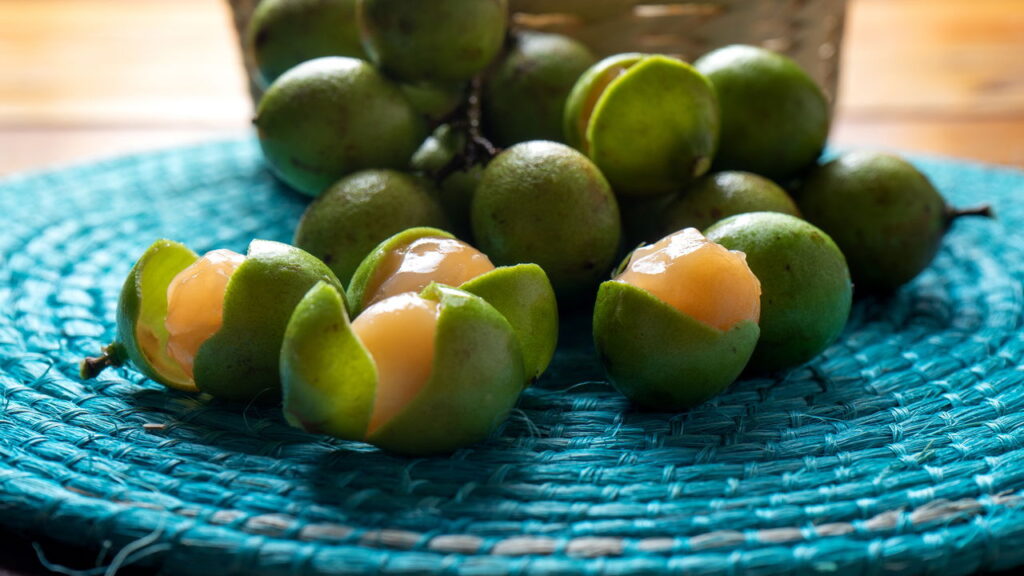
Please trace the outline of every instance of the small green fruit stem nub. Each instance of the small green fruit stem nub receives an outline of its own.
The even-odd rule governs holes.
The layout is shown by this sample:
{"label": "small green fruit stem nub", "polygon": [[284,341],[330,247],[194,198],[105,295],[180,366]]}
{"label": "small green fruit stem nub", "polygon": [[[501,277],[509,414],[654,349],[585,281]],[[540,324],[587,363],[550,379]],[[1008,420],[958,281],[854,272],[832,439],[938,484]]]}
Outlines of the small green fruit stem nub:
{"label": "small green fruit stem nub", "polygon": [[439,170],[435,177],[437,182],[441,182],[452,174],[460,170],[467,170],[478,164],[485,165],[492,159],[500,153],[499,149],[483,135],[482,126],[482,97],[483,83],[481,75],[477,75],[470,83],[466,100],[447,118],[442,121],[451,125],[454,130],[462,131],[467,135],[464,149],[453,157],[449,163]]}
{"label": "small green fruit stem nub", "polygon": [[995,218],[995,214],[990,204],[981,205],[967,208],[960,208],[948,207],[946,211],[946,224],[948,228],[956,220],[962,217],[976,217]]}
{"label": "small green fruit stem nub", "polygon": [[108,367],[115,366],[113,367],[121,366],[124,362],[124,352],[123,348],[120,344],[115,342],[109,345],[103,349],[103,354],[98,357],[86,357],[80,364],[80,370],[79,374],[81,379],[88,380],[96,377],[104,370]]}

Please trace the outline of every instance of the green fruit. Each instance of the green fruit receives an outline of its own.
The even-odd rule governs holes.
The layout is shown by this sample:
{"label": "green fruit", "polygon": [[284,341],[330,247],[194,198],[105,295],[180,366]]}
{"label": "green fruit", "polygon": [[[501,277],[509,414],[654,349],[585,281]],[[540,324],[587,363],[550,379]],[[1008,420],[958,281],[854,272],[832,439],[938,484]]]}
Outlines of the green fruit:
{"label": "green fruit", "polygon": [[[553,356],[558,339],[558,313],[554,291],[543,269],[534,264],[522,264],[514,266],[496,268],[469,280],[456,287],[483,298],[507,319],[519,338],[524,357],[526,376],[534,381],[544,372]],[[347,294],[348,308],[353,316],[358,316],[365,307],[374,288],[371,284],[379,285],[383,280],[380,275],[389,255],[421,238],[456,238],[449,233],[435,228],[420,227],[403,231],[382,242],[363,261],[353,276]]]}
{"label": "green fruit", "polygon": [[663,302],[648,292],[625,283],[610,281],[602,284],[598,293],[593,326],[595,343],[610,379],[617,389],[636,403],[648,409],[675,411],[698,405],[728,387],[741,373],[757,343],[759,331],[757,323],[749,321],[740,322],[726,332],[698,321]]}
{"label": "green fruit", "polygon": [[356,17],[356,0],[261,0],[254,10],[248,27],[246,39],[250,47],[264,84],[268,85],[287,70],[305,61],[326,56],[345,56],[364,59]]}
{"label": "green fruit", "polygon": [[260,101],[254,122],[258,129],[260,144],[270,169],[288,185],[305,194],[316,196],[339,179],[355,171],[374,168],[403,169],[426,135],[425,121],[414,111],[398,87],[383,77],[367,63],[351,58],[327,57],[308,61],[290,70],[272,84]]}
{"label": "green fruit", "polygon": [[481,298],[453,288],[431,285],[420,296],[439,303],[432,367],[428,382],[392,418],[373,430],[369,427],[378,392],[378,367],[352,328],[346,313],[342,294],[333,286],[321,283],[309,292],[293,313],[281,350],[281,377],[284,389],[285,418],[294,426],[351,440],[362,440],[393,452],[414,455],[446,453],[485,439],[505,418],[514,405],[525,381],[522,356],[513,329],[501,314]]}
{"label": "green fruit", "polygon": [[[468,169],[458,169],[443,178],[439,186],[439,199],[450,224],[449,230],[462,239],[471,240],[472,236],[470,213],[473,197],[483,173],[483,166],[478,164]],[[454,129],[448,123],[438,127],[432,136],[427,139],[413,157],[411,163],[412,170],[423,173],[433,179],[453,161],[465,148],[465,133]]]}
{"label": "green fruit", "polygon": [[686,63],[666,56],[635,54],[622,54],[599,61],[580,77],[567,101],[564,122],[566,142],[588,155],[601,170],[619,195],[657,195],[676,191],[707,171],[714,156],[719,134],[719,111],[714,91],[708,80]]}
{"label": "green fruit", "polygon": [[536,263],[544,269],[559,297],[575,297],[591,289],[613,266],[621,235],[620,215],[614,195],[602,174],[586,157],[566,146],[550,142],[531,142],[513,146],[492,160],[485,170],[473,201],[471,219],[477,246],[497,264]]}
{"label": "green fruit", "polygon": [[829,233],[846,256],[854,282],[860,290],[882,292],[894,290],[913,279],[931,263],[941,244],[942,239],[954,220],[960,215],[990,215],[986,208],[974,211],[956,211],[949,208],[941,195],[927,178],[906,160],[894,155],[869,152],[854,152],[843,155],[816,169],[806,178],[798,195],[798,202],[807,219]]}
{"label": "green fruit", "polygon": [[729,217],[706,230],[707,238],[733,250],[744,252],[750,267],[760,280],[762,289],[760,326],[761,336],[749,365],[754,371],[770,371],[793,367],[813,359],[839,336],[846,324],[851,307],[852,287],[846,261],[841,251],[827,234],[814,226],[796,217],[780,213],[758,212]]}
{"label": "green fruit", "polygon": [[560,141],[564,138],[562,124],[566,101],[577,80],[595,61],[593,54],[580,42],[558,34],[524,31],[515,35],[512,44],[485,79],[483,97],[483,117],[485,132],[498,145],[504,147],[531,140]]}
{"label": "green fruit", "polygon": [[821,89],[797,63],[785,56],[754,46],[733,45],[710,52],[696,61],[694,66],[711,81],[717,93],[721,111],[721,139],[714,170],[745,170],[775,179],[787,178],[812,165],[825,147],[830,125],[830,113],[828,101]]}
{"label": "green fruit", "polygon": [[467,81],[487,67],[499,52],[505,39],[508,16],[508,0],[433,0],[429,2],[418,2],[406,0],[359,0],[357,13],[362,31],[364,48],[374,63],[386,73],[404,82],[428,81],[449,82]]}
{"label": "green fruit", "polygon": [[[117,365],[128,359],[148,377],[169,387],[181,390],[207,392],[219,398],[233,400],[271,399],[279,393],[278,354],[286,325],[295,306],[314,284],[325,282],[340,289],[340,284],[332,272],[321,262],[302,250],[281,243],[253,240],[244,260],[230,276],[223,295],[223,316],[220,328],[200,345],[194,359],[194,379],[166,351],[169,335],[165,322],[168,315],[168,288],[178,274],[197,261],[198,256],[183,245],[160,239],[150,247],[134,266],[125,282],[118,304],[118,342],[108,347],[109,364]],[[93,376],[92,367],[83,364],[83,375]]]}
{"label": "green fruit", "polygon": [[777,212],[799,217],[800,213],[795,203],[783,189],[770,180],[751,173],[739,172],[719,172],[704,177],[693,184],[673,199],[660,214],[656,235],[660,237],[691,226],[702,230],[727,217],[750,212]]}
{"label": "green fruit", "polygon": [[347,282],[366,255],[385,239],[407,228],[421,226],[446,227],[447,222],[432,185],[424,179],[391,170],[368,170],[351,175],[336,183],[310,204],[299,223],[294,240],[296,245],[324,261],[343,282]]}
{"label": "green fruit", "polygon": [[415,110],[433,122],[438,122],[451,115],[463,102],[466,96],[466,85],[462,83],[446,84],[422,83],[409,83],[400,85],[402,92]]}

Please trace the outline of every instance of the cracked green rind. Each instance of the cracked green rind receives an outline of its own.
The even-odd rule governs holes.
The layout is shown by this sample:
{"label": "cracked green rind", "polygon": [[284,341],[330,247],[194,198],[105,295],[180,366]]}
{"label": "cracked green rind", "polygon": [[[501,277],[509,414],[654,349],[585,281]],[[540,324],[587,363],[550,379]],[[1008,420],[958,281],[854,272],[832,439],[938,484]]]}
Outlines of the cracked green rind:
{"label": "cracked green rind", "polygon": [[353,275],[346,295],[348,308],[353,318],[357,316],[364,310],[363,302],[366,295],[365,291],[374,277],[380,264],[389,253],[401,247],[406,246],[419,239],[436,237],[452,239],[456,237],[441,229],[430,227],[418,227],[405,230],[394,235],[383,241],[368,255],[361,262]]}
{"label": "cracked green rind", "polygon": [[609,281],[602,284],[599,290],[593,318],[594,341],[611,383],[632,401],[644,408],[661,411],[681,410],[698,405],[724,390],[740,375],[752,355],[760,333],[758,325],[751,321],[743,321],[724,332],[689,317],[642,289],[621,282]]}
{"label": "cracked green rind", "polygon": [[616,67],[630,67],[644,58],[645,54],[635,53],[625,53],[607,57],[598,62],[585,71],[576,82],[567,99],[563,119],[563,135],[567,144],[582,152],[586,153],[586,129],[580,124],[589,96],[606,72],[610,69]]}
{"label": "cracked green rind", "polygon": [[322,280],[342,289],[339,281],[327,266],[305,251],[282,243],[255,240],[250,244],[246,259],[232,275],[225,291],[222,328],[200,347],[195,359],[194,372],[198,389],[223,399],[244,401],[257,399],[270,401],[278,398],[280,391],[279,362],[281,346],[287,324],[295,307],[313,286]]}
{"label": "cracked green rind", "polygon": [[[191,380],[165,352],[168,335],[164,322],[167,314],[167,288],[177,274],[198,260],[197,254],[182,244],[164,239],[160,239],[150,246],[134,265],[124,283],[119,299],[117,313],[117,339],[129,359],[137,369],[151,379],[171,388],[193,392],[197,390]],[[139,343],[138,332],[139,324],[147,325],[158,338],[158,358],[150,358],[144,353]]]}
{"label": "cracked green rind", "polygon": [[497,268],[463,284],[459,288],[482,298],[495,308],[511,325],[519,340],[525,363],[526,377],[532,382],[539,378],[547,368],[555,352],[558,336],[558,311],[554,290],[546,274],[541,267],[535,264],[523,264],[514,266]]}
{"label": "cracked green rind", "polygon": [[707,172],[715,155],[720,129],[718,102],[712,84],[691,66],[679,60],[654,54],[645,58],[631,67],[608,86],[597,102],[586,130],[586,140],[589,144],[588,154],[620,195],[656,195],[675,191]]}
{"label": "cracked green rind", "polygon": [[521,350],[515,332],[504,316],[482,298],[454,288],[433,284],[422,291],[421,296],[441,303],[435,339],[435,354],[431,377],[419,394],[396,416],[368,437],[366,441],[389,451],[410,455],[444,454],[483,440],[506,419],[526,381]]}
{"label": "cracked green rind", "polygon": [[352,330],[342,294],[335,285],[320,281],[303,298],[293,312],[287,326],[280,353],[280,368],[285,418],[291,425],[310,432],[327,434],[348,440],[363,440],[372,414],[378,375],[374,361]]}

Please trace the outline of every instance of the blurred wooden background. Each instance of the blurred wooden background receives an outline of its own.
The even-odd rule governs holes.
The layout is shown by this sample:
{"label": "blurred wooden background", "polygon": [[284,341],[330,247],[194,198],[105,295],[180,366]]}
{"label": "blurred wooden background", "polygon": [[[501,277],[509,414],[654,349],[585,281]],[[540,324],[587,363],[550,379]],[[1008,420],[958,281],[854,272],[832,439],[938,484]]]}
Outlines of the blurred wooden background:
{"label": "blurred wooden background", "polygon": [[[0,0],[0,174],[213,138],[246,135],[251,112],[227,5],[223,0]],[[1024,167],[1024,0],[850,0],[837,119],[831,143],[841,147],[882,147],[947,155]]]}

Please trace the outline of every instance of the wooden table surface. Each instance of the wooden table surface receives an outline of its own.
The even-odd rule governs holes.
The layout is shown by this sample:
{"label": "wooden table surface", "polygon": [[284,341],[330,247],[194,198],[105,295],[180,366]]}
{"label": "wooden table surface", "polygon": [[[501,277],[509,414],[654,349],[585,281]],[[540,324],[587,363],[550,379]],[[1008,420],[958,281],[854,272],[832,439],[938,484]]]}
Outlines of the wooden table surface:
{"label": "wooden table surface", "polygon": [[[0,0],[0,174],[213,138],[247,134],[251,111],[229,12],[225,0]],[[850,0],[837,117],[831,143],[844,147],[882,147],[940,154],[1024,167],[1024,0]]]}

